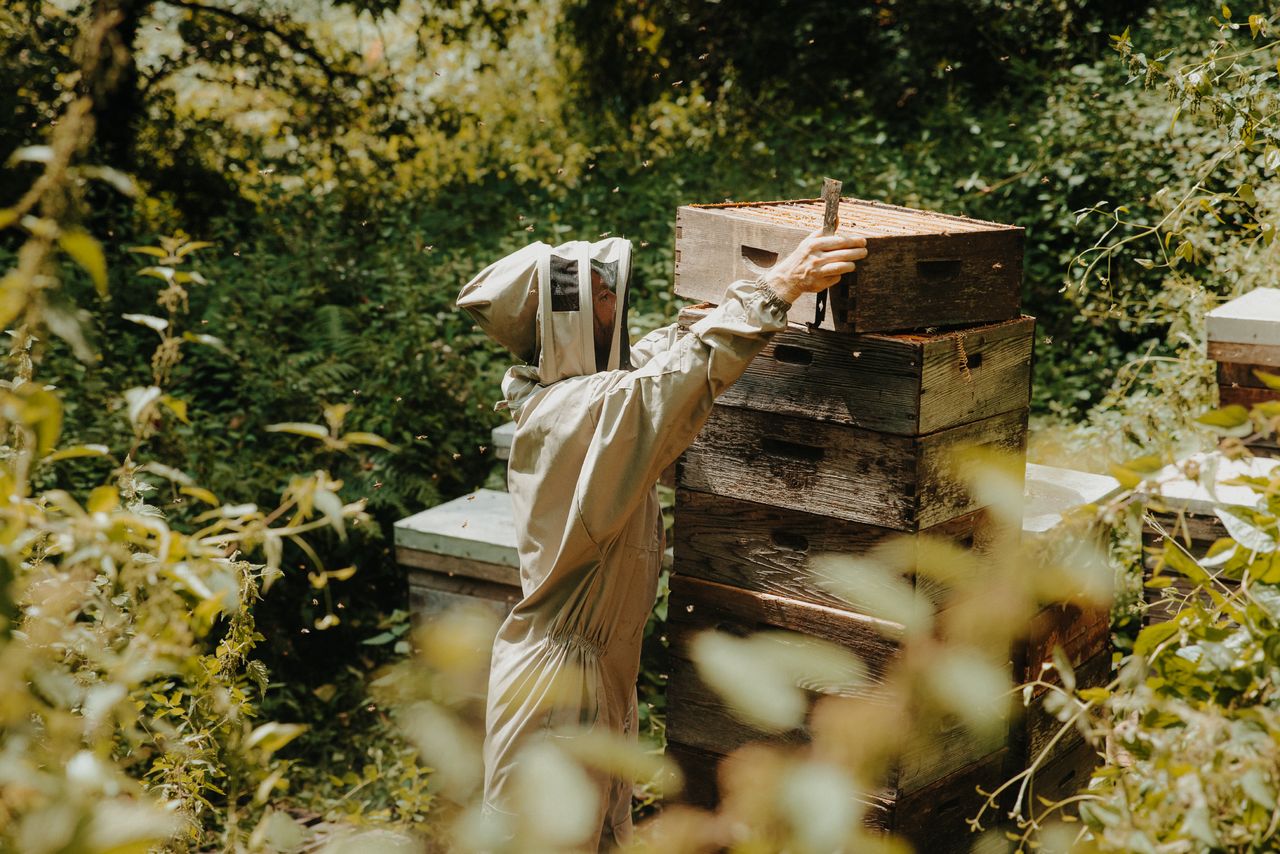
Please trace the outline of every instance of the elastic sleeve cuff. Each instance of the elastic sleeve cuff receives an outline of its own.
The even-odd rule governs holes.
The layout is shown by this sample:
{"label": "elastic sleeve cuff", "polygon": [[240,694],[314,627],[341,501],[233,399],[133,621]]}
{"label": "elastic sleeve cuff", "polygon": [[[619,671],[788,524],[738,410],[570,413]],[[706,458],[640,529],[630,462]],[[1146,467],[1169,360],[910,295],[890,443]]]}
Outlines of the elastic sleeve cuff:
{"label": "elastic sleeve cuff", "polygon": [[789,312],[792,307],[792,303],[788,302],[784,299],[768,285],[764,277],[759,277],[755,282],[757,289],[766,305],[770,305],[779,311],[785,316]]}

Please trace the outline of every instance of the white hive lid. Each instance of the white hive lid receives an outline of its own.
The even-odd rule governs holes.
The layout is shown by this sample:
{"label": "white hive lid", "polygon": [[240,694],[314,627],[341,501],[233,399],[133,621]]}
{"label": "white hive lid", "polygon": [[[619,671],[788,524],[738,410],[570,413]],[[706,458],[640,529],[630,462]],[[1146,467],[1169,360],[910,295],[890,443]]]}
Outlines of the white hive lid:
{"label": "white hive lid", "polygon": [[1102,501],[1115,494],[1120,488],[1120,483],[1112,477],[1068,469],[1029,463],[1026,467],[1022,531],[1027,534],[1039,534],[1049,531],[1061,522],[1064,515],[1075,508]]}
{"label": "white hive lid", "polygon": [[[1164,467],[1140,486],[1142,491],[1159,498],[1170,511],[1212,516],[1218,506],[1257,508],[1264,499],[1260,491],[1245,485],[1228,485],[1229,481],[1244,476],[1270,478],[1280,459],[1261,457],[1229,459],[1217,452],[1197,453],[1183,461]],[[1188,467],[1198,472],[1194,479],[1188,476]]]}
{"label": "white hive lid", "polygon": [[1280,346],[1280,289],[1270,288],[1258,288],[1226,303],[1208,313],[1206,317],[1206,332],[1209,341],[1226,343]]}
{"label": "white hive lid", "polygon": [[514,422],[510,421],[492,429],[491,444],[494,451],[494,456],[499,459],[509,459],[510,450],[514,436],[516,426]]}
{"label": "white hive lid", "polygon": [[397,547],[519,568],[511,496],[503,491],[482,489],[476,492],[431,508],[396,522],[394,526],[394,540]]}

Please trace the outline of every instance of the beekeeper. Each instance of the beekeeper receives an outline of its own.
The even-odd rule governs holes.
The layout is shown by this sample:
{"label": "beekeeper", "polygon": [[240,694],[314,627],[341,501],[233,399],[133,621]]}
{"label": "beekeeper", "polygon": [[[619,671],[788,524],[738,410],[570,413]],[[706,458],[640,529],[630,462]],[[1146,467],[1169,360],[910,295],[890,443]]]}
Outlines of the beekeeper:
{"label": "beekeeper", "polygon": [[[510,782],[519,749],[534,740],[599,727],[634,738],[637,722],[636,689],[643,629],[654,602],[665,541],[656,488],[660,473],[686,449],[708,417],[714,398],[734,382],[775,332],[784,328],[791,303],[802,293],[826,290],[867,254],[863,238],[815,233],[756,281],[738,281],[728,286],[720,305],[678,338],[675,323],[628,345],[626,313],[633,251],[625,239],[530,245],[488,266],[462,289],[457,302],[488,334],[526,363],[509,368],[501,386],[516,427],[508,465],[508,485],[513,505],[523,597],[502,625],[494,645],[488,695],[484,798],[487,810],[510,813]],[[625,841],[631,832],[630,783],[600,775],[597,848]]]}

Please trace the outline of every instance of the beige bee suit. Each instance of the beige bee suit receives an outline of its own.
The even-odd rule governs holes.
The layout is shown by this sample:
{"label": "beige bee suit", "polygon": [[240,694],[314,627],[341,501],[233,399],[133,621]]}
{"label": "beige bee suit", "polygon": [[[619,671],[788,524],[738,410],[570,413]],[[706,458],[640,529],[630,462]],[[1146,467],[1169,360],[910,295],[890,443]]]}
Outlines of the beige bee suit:
{"label": "beige bee suit", "polygon": [[[500,628],[494,647],[489,687],[485,760],[485,803],[492,811],[510,811],[511,774],[521,746],[567,727],[600,727],[635,738],[636,688],[643,628],[655,598],[664,540],[655,484],[662,470],[681,454],[708,418],[714,398],[736,380],[772,334],[785,327],[788,304],[765,286],[743,280],[728,287],[722,304],[678,339],[674,325],[658,330],[627,349],[624,334],[626,276],[619,279],[617,320],[609,370],[594,372],[594,355],[579,323],[592,321],[587,311],[571,312],[578,317],[549,318],[526,302],[550,303],[545,256],[615,257],[629,269],[630,244],[615,239],[594,244],[533,245],[485,270],[463,290],[459,300],[492,336],[526,359],[536,356],[539,364],[510,367],[503,381],[505,401],[518,425],[510,452],[508,483],[513,503],[524,596]],[[630,834],[630,784],[600,776],[600,845],[627,840]],[[530,339],[540,339],[541,353],[530,352]]]}

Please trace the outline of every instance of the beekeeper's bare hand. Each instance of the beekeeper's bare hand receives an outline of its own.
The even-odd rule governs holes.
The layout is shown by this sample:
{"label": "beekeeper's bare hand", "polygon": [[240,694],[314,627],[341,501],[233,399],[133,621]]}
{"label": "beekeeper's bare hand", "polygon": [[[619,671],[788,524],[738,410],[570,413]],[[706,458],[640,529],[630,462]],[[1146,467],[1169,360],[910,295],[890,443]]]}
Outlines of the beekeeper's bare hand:
{"label": "beekeeper's bare hand", "polygon": [[842,234],[825,236],[818,230],[807,236],[793,252],[765,272],[764,281],[783,299],[792,304],[802,294],[819,292],[831,287],[845,274],[853,272],[857,261],[867,257],[865,238]]}

